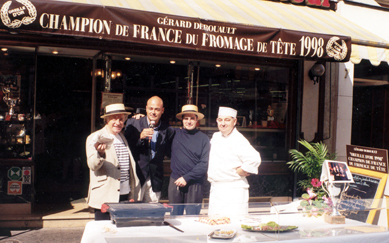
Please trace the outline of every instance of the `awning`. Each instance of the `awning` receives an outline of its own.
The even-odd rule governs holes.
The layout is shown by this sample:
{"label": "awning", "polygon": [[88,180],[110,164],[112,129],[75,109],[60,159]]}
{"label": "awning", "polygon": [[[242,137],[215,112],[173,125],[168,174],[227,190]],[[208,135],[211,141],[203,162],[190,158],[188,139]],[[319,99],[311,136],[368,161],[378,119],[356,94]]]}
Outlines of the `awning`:
{"label": "awning", "polygon": [[327,34],[351,36],[352,45],[351,60],[354,64],[358,64],[363,59],[367,59],[374,65],[378,65],[383,61],[389,63],[389,42],[373,34],[361,27],[342,17],[334,11],[318,9],[306,6],[297,6],[292,4],[278,2],[255,0],[200,0],[182,1],[160,0],[156,1],[132,0],[102,0],[101,2],[96,0],[73,0],[73,2],[89,3],[94,4],[102,4],[108,6],[114,6],[184,16],[195,17],[226,22],[247,24],[273,28],[277,28]]}
{"label": "awning", "polygon": [[306,6],[296,5],[289,3],[259,0],[100,0],[59,0],[62,1],[68,1],[118,7],[182,16],[239,24],[251,25],[272,28],[293,30],[333,35],[350,36],[354,42],[364,42],[371,45],[380,44],[386,44],[389,48],[389,43],[379,37],[360,27],[331,10],[323,9],[318,9]]}
{"label": "awning", "polygon": [[[306,59],[320,59],[317,55],[317,51],[322,51],[323,44],[316,41],[322,37],[325,41],[325,45],[329,42],[335,44],[330,49],[337,55],[344,56],[343,52],[342,37],[349,36],[353,45],[351,56],[353,61],[364,58],[371,58],[362,55],[361,49],[369,47],[381,47],[385,50],[389,47],[389,43],[379,37],[343,18],[334,11],[319,9],[287,3],[257,0],[72,0],[59,0],[64,2],[85,3],[95,6],[101,5],[112,14],[115,10],[116,17],[130,19],[134,16],[123,10],[136,10],[145,11],[144,19],[157,16],[171,18],[169,15],[181,17],[172,21],[188,20],[185,18],[199,18],[201,23],[218,26],[219,22],[231,24],[232,29],[237,25],[246,27],[240,33],[248,33],[249,39],[254,33],[252,31],[256,29],[257,35],[262,34],[273,37],[272,42],[284,41],[285,34],[296,34],[294,42],[298,48],[300,43],[302,50],[297,50],[297,56],[302,56]],[[388,59],[373,59],[373,62],[386,61]],[[328,36],[310,36],[311,33]],[[117,7],[123,9],[122,13],[116,11]],[[275,56],[279,58],[290,58],[287,56]],[[47,4],[59,1],[46,1]],[[283,33],[273,31],[282,29]],[[6,1],[2,0],[0,2],[3,6]],[[76,11],[80,8],[73,8],[72,11]],[[277,44],[272,43],[275,49]],[[30,2],[41,2],[31,0]],[[170,25],[174,27],[175,22]],[[338,60],[326,60],[330,61],[340,61]],[[166,23],[164,27],[169,27]]]}
{"label": "awning", "polygon": [[388,65],[389,63],[389,49],[385,48],[374,47],[368,46],[364,46],[360,45],[352,44],[352,51],[350,59],[350,61],[354,63],[354,64],[358,64],[360,63],[362,59],[370,60],[370,63],[375,66],[379,66],[381,62],[387,62]]}

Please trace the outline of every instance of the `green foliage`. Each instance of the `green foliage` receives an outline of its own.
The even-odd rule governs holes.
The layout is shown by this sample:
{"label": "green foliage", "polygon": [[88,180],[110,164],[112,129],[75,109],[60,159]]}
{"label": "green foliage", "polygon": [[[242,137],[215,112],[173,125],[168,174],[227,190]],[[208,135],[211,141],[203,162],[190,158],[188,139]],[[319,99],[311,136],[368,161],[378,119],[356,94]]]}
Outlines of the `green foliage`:
{"label": "green foliage", "polygon": [[303,208],[303,213],[308,217],[318,217],[331,210],[324,198],[327,198],[327,194],[318,183],[319,182],[322,170],[322,165],[325,160],[332,160],[336,159],[336,154],[329,154],[327,147],[324,143],[320,142],[316,143],[310,143],[304,140],[297,141],[308,150],[305,154],[295,149],[288,150],[293,160],[288,162],[290,168],[296,172],[302,173],[308,178],[299,181],[298,185],[309,193],[302,193],[302,200],[300,204]]}
{"label": "green foliage", "polygon": [[298,182],[302,186],[306,186],[304,185],[310,183],[310,179],[315,178],[321,179],[320,178],[322,167],[324,160],[328,159],[332,160],[336,158],[336,154],[329,154],[327,147],[324,143],[320,142],[316,143],[310,143],[305,140],[299,140],[298,142],[308,150],[305,154],[295,149],[288,150],[293,160],[288,162],[290,168],[294,171],[300,172],[304,174],[308,177],[308,181],[304,181]]}
{"label": "green foliage", "polygon": [[310,217],[314,216],[315,217],[319,217],[323,215],[324,213],[329,212],[331,211],[331,207],[323,200],[316,199],[314,200],[307,200],[309,197],[309,195],[308,194],[304,194],[303,193],[302,198],[306,200],[302,200],[300,203],[300,204],[303,208],[303,214],[304,212],[305,216]]}
{"label": "green foliage", "polygon": [[306,180],[301,180],[296,183],[302,188],[308,188],[312,187],[311,180],[309,179],[304,179]]}

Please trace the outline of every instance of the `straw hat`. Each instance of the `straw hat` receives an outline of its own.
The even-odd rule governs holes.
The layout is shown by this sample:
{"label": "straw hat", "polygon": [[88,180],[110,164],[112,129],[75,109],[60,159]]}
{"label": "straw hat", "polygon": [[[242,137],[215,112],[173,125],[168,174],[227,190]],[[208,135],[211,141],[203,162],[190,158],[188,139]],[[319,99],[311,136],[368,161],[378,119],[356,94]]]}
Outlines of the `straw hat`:
{"label": "straw hat", "polygon": [[183,115],[188,114],[195,114],[198,118],[198,120],[200,120],[204,118],[204,116],[203,114],[198,112],[198,107],[195,105],[189,104],[182,106],[182,110],[180,114],[179,112],[176,116],[177,119],[182,120],[183,116]]}
{"label": "straw hat", "polygon": [[132,113],[131,112],[127,112],[124,105],[125,104],[119,103],[115,104],[113,104],[107,105],[104,109],[104,115],[101,116],[101,118],[103,118],[111,115],[122,114],[128,115]]}

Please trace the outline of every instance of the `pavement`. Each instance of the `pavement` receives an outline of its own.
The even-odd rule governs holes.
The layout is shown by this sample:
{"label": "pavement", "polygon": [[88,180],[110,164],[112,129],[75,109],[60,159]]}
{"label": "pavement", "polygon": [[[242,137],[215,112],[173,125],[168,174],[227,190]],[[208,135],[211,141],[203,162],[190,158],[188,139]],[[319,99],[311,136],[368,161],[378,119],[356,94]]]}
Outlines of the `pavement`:
{"label": "pavement", "polygon": [[22,230],[13,230],[9,231],[0,229],[0,242],[3,243],[80,243],[84,229],[84,227],[59,228],[54,227],[45,228]]}
{"label": "pavement", "polygon": [[94,220],[94,214],[90,211],[85,199],[85,198],[76,200],[71,201],[69,205],[41,205],[34,209],[34,213],[30,215],[0,215],[0,243],[71,243],[75,242],[80,243],[86,223]]}
{"label": "pavement", "polygon": [[37,205],[40,207],[35,207],[32,214],[4,214],[0,215],[0,230],[5,228],[14,229],[25,229],[48,228],[63,228],[84,227],[88,221],[94,221],[94,213],[92,213],[87,204],[85,198],[81,198],[83,199],[74,200],[69,203],[65,205]]}

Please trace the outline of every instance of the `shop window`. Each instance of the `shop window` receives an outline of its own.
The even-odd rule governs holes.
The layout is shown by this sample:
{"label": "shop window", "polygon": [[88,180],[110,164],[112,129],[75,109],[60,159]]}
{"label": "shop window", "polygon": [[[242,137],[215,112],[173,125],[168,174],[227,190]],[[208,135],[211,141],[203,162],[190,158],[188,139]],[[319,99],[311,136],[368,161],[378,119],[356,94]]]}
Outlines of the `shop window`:
{"label": "shop window", "polygon": [[33,71],[32,67],[33,59],[27,55],[21,55],[14,54],[0,57],[0,129],[0,158],[25,159],[32,157],[32,130],[33,120],[32,97]]}
{"label": "shop window", "polygon": [[6,51],[0,52],[0,207],[6,207],[12,204],[12,208],[17,212],[22,212],[26,214],[31,213],[31,205],[33,189],[33,174],[34,169],[33,156],[33,120],[34,120],[32,103],[34,78],[34,57],[26,53],[21,53]]}
{"label": "shop window", "polygon": [[200,124],[200,129],[205,132],[211,137],[213,133],[217,131],[216,122],[219,106],[226,106],[234,108],[238,110],[238,119],[237,128],[251,143],[261,154],[263,160],[285,160],[286,136],[285,129],[286,115],[288,104],[288,80],[289,70],[286,68],[264,67],[257,71],[253,67],[237,66],[222,68],[209,67],[200,67],[200,79],[198,97],[199,110],[206,115],[206,119]]}
{"label": "shop window", "polygon": [[278,160],[287,161],[287,147],[286,129],[290,68],[262,66],[257,70],[253,66],[231,64],[219,67],[198,62],[170,65],[172,64],[157,64],[136,62],[132,63],[119,62],[112,65],[123,70],[124,98],[126,105],[135,109],[145,107],[147,99],[154,95],[158,95],[164,100],[165,112],[162,118],[167,121],[173,126],[182,126],[181,122],[174,117],[180,111],[182,106],[188,103],[197,104],[201,113],[205,114],[205,119],[201,120],[197,127],[211,138],[213,133],[217,131],[216,120],[219,106],[229,106],[238,110],[238,129],[261,154],[263,160],[272,161]]}

